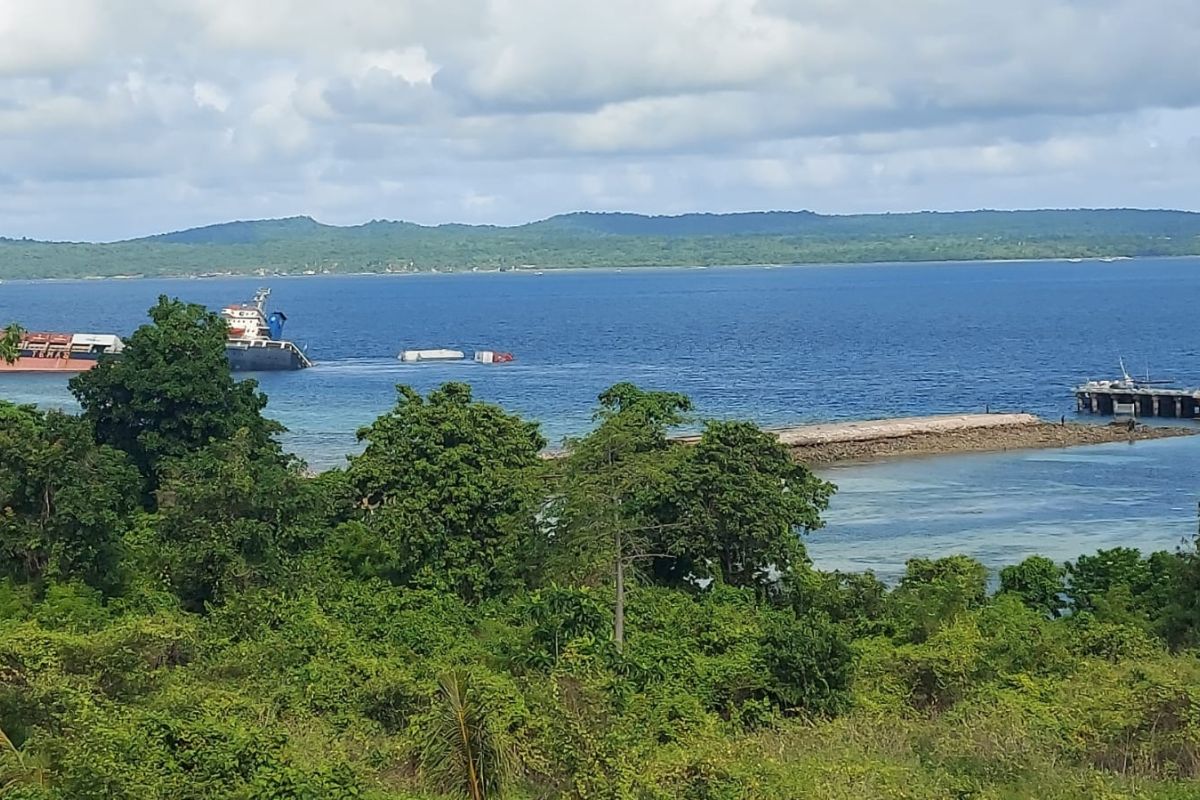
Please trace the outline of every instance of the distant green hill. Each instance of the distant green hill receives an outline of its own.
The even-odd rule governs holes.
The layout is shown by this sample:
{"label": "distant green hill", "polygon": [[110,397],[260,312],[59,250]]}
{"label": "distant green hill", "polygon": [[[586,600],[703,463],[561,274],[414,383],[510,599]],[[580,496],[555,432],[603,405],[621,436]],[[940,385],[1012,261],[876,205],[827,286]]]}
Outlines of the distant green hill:
{"label": "distant green hill", "polygon": [[69,243],[0,238],[0,279],[129,275],[172,275],[330,272],[335,273],[490,269],[535,266],[539,268],[809,263],[1185,255],[1200,255],[1200,213],[1166,210],[1086,209],[1066,210],[935,212],[857,215],[823,215],[805,211],[650,216],[622,213],[577,212],[513,227],[461,225],[423,226],[405,222],[377,221],[347,227],[324,225],[309,217],[231,222],[113,243]]}

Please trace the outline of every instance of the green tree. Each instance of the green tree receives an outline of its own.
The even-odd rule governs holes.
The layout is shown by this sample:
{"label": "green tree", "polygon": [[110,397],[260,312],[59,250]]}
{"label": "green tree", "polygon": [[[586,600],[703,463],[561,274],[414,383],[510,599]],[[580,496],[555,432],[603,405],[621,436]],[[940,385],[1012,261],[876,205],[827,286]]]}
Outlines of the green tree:
{"label": "green tree", "polygon": [[615,590],[613,639],[619,650],[624,644],[626,573],[633,562],[668,555],[648,550],[656,533],[666,524],[654,516],[663,484],[678,460],[680,449],[671,447],[666,430],[682,421],[691,404],[685,396],[673,393],[646,391],[624,382],[601,393],[596,429],[586,437],[569,441],[561,478],[547,517],[553,524],[552,572],[589,584],[611,575]]}
{"label": "green tree", "polygon": [[790,612],[772,614],[766,624],[758,658],[761,673],[766,675],[767,696],[787,712],[814,715],[835,715],[849,708],[854,662],[853,651],[842,630],[819,617],[797,617]]}
{"label": "green tree", "polygon": [[1035,555],[1027,558],[1019,564],[1006,566],[1000,570],[1000,591],[1014,594],[1028,607],[1052,617],[1058,617],[1062,612],[1065,569],[1046,557]]}
{"label": "green tree", "polygon": [[499,797],[515,772],[515,759],[511,746],[478,695],[473,677],[462,669],[440,675],[438,696],[435,701],[431,722],[424,734],[421,762],[424,778],[438,791],[451,796],[477,800]]}
{"label": "green tree", "polygon": [[1080,556],[1075,562],[1066,564],[1068,580],[1067,593],[1074,611],[1093,613],[1104,619],[1150,625],[1162,615],[1164,609],[1174,602],[1174,585],[1183,560],[1179,554],[1161,551],[1144,558],[1137,549],[1120,547]]}
{"label": "green tree", "polygon": [[942,627],[964,613],[979,608],[987,599],[987,570],[981,563],[966,556],[956,555],[937,559],[913,558],[906,562],[906,571],[899,584],[888,597],[889,617],[900,638],[922,643]]}
{"label": "green tree", "polygon": [[343,528],[344,554],[366,571],[388,577],[398,584],[437,588],[473,601],[511,591],[521,584],[539,535],[536,517],[544,497],[543,460],[539,454],[545,443],[535,423],[527,422],[490,404],[473,401],[469,385],[450,382],[422,398],[415,390],[401,385],[397,407],[358,432],[360,440],[367,443],[363,453],[352,458],[346,475],[358,496],[359,521]]}
{"label": "green tree", "polygon": [[1200,645],[1200,557],[1196,548],[1197,542],[1193,541],[1191,548],[1179,555],[1176,568],[1169,583],[1169,598],[1164,603],[1156,626],[1172,649],[1195,648]]}
{"label": "green tree", "polygon": [[0,402],[0,545],[5,573],[20,581],[34,581],[50,577],[66,580],[77,579],[109,592],[121,581],[121,536],[131,527],[138,508],[140,479],[123,452],[95,443],[90,426],[82,419],[54,411],[44,412]]}
{"label": "green tree", "polygon": [[521,652],[514,654],[520,664],[540,668],[549,668],[556,664],[563,653],[572,643],[581,640],[588,644],[611,640],[612,620],[606,603],[592,590],[585,588],[567,588],[551,584],[526,596],[518,609],[529,633]]}
{"label": "green tree", "polygon": [[798,615],[820,614],[841,625],[858,635],[868,635],[879,632],[880,624],[886,613],[888,600],[886,585],[871,572],[855,573],[834,571],[829,572],[808,569],[797,571],[792,577],[788,590],[793,607]]}
{"label": "green tree", "polygon": [[792,458],[788,450],[776,437],[747,422],[709,422],[698,442],[679,460],[665,482],[666,504],[665,524],[656,538],[660,549],[673,557],[656,561],[656,572],[675,583],[694,578],[716,578],[730,585],[768,590],[809,562],[800,535],[818,528],[834,488]]}
{"label": "green tree", "polygon": [[195,452],[214,442],[226,441],[244,429],[244,442],[256,456],[278,457],[279,449],[274,437],[284,430],[281,425],[262,416],[267,400],[252,380],[234,381],[225,354],[227,329],[222,317],[197,305],[161,297],[149,313],[152,323],[139,327],[129,339],[120,358],[103,359],[94,368],[71,379],[69,387],[83,408],[85,418],[94,425],[98,440],[128,453],[146,479],[149,490],[158,489],[162,461]]}
{"label": "green tree", "polygon": [[24,331],[21,326],[16,323],[11,323],[5,328],[0,336],[0,359],[11,364],[19,357],[19,347]]}
{"label": "green tree", "polygon": [[293,528],[305,512],[303,504],[312,498],[295,466],[257,458],[245,428],[228,441],[218,442],[183,456],[163,460],[160,464],[161,486],[158,492],[159,513],[157,518],[159,569],[168,576],[174,589],[187,609],[198,611],[230,594],[278,577]]}

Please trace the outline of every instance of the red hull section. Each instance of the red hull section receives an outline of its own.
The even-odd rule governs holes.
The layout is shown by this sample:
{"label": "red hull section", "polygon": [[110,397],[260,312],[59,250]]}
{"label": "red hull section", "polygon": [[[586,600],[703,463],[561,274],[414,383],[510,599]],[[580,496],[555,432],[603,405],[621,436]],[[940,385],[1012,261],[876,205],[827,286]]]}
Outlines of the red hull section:
{"label": "red hull section", "polygon": [[90,369],[98,363],[95,359],[64,358],[58,357],[41,357],[35,358],[23,357],[10,364],[0,358],[0,372],[23,372],[27,373],[44,372],[79,373]]}
{"label": "red hull section", "polygon": [[12,364],[0,359],[0,372],[37,373],[43,372],[58,373],[77,373],[92,369],[103,355],[116,356],[123,350],[123,344],[118,336],[110,334],[40,332],[24,332],[18,345],[18,357]]}

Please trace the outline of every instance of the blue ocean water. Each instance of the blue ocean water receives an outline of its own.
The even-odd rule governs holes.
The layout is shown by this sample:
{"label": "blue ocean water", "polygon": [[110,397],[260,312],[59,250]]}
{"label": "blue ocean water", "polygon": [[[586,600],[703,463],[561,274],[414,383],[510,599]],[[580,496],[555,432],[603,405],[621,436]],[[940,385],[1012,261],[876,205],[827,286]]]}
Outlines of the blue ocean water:
{"label": "blue ocean water", "polygon": [[[19,320],[28,329],[129,333],[161,293],[216,307],[249,298],[260,283],[272,287],[271,307],[288,313],[287,337],[308,348],[313,370],[255,375],[270,398],[269,412],[290,428],[286,444],[316,467],[338,464],[355,446],[354,431],[391,406],[397,382],[425,391],[449,379],[471,382],[478,396],[540,421],[550,441],[588,430],[596,395],[617,380],[688,393],[703,416],[749,418],[764,425],[974,410],[1026,410],[1054,418],[1075,413],[1069,386],[1085,378],[1113,376],[1121,356],[1131,371],[1200,386],[1194,315],[1200,292],[1200,259],[1126,261],[971,263],[241,279],[18,282],[0,283],[0,321]],[[1073,555],[1108,540],[1169,548],[1194,527],[1198,442],[1180,440],[1067,451],[923,459],[830,470],[841,487],[825,530],[813,537],[810,548],[819,563],[894,572],[907,553],[960,551],[1000,564],[1037,549]],[[467,363],[404,365],[395,359],[399,350],[425,347],[508,350],[518,356],[515,364],[486,366]],[[72,407],[64,376],[0,375],[0,398]]]}

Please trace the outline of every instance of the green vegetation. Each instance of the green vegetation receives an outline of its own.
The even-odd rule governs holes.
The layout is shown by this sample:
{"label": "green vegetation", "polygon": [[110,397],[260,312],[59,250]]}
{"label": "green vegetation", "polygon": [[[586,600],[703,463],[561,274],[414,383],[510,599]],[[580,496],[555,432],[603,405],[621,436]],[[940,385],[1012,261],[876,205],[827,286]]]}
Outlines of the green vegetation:
{"label": "green vegetation", "polygon": [[1002,571],[994,594],[985,567],[964,556],[912,560],[894,588],[864,574],[819,572],[806,557],[802,534],[818,527],[833,487],[815,477],[772,438],[743,422],[708,423],[694,445],[672,444],[666,433],[691,410],[687,397],[620,384],[601,395],[594,432],[570,443],[563,459],[544,459],[538,426],[473,398],[468,387],[450,383],[424,396],[400,386],[396,407],[359,432],[366,448],[344,468],[313,476],[281,452],[256,386],[232,381],[220,365],[220,322],[203,309],[163,298],[125,353],[71,384],[84,409],[78,417],[0,402],[0,796],[25,800],[548,798],[907,798],[1133,798],[1179,800],[1200,795],[1200,558],[1193,552],[1143,554],[1119,547],[1060,565],[1036,556]]}
{"label": "green vegetation", "polygon": [[20,344],[24,331],[17,323],[13,323],[6,326],[0,334],[0,359],[11,364],[19,357]]}
{"label": "green vegetation", "polygon": [[307,217],[229,223],[107,244],[41,242],[0,238],[0,279],[135,275],[398,272],[472,269],[713,265],[1159,256],[1200,254],[1200,215],[1184,211],[1100,210],[979,211],[969,212],[827,216],[806,212],[770,212],[735,214],[691,214],[673,217],[585,213],[569,214],[515,227],[452,225],[425,227],[410,223],[379,221],[348,227],[325,226]]}

